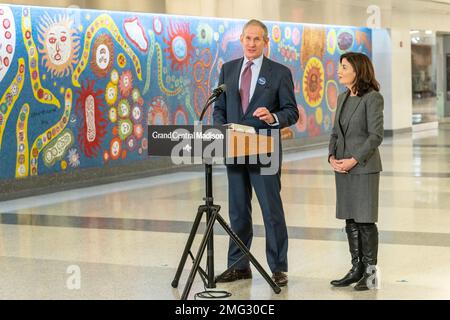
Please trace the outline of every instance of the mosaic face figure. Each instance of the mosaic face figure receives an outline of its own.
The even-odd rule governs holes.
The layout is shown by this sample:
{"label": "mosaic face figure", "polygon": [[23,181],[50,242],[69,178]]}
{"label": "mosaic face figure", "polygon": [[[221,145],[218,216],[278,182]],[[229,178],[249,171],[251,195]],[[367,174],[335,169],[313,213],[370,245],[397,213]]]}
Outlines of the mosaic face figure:
{"label": "mosaic face figure", "polygon": [[96,60],[97,64],[101,69],[105,69],[107,67],[110,60],[110,57],[108,48],[104,45],[100,45],[97,49],[96,54]]}
{"label": "mosaic face figure", "polygon": [[103,34],[96,39],[93,45],[91,63],[90,61],[91,69],[95,75],[101,78],[108,76],[113,66],[114,62],[114,47],[112,39],[109,35]]}
{"label": "mosaic face figure", "polygon": [[39,25],[39,41],[41,45],[39,51],[42,56],[42,62],[50,73],[51,72],[52,76],[60,77],[69,75],[73,70],[74,66],[78,61],[79,39],[74,28],[72,28],[73,21],[66,16],[59,16],[54,19],[46,14],[42,19]]}
{"label": "mosaic face figure", "polygon": [[309,86],[312,91],[316,91],[318,86],[318,79],[316,74],[312,74],[310,80]]}
{"label": "mosaic face figure", "polygon": [[111,87],[111,89],[110,87],[107,91],[107,98],[111,100],[115,98],[116,94],[116,93],[115,89]]}
{"label": "mosaic face figure", "polygon": [[55,25],[50,28],[48,32],[48,37],[46,42],[46,46],[49,58],[53,64],[57,65],[61,65],[67,62],[70,57],[71,48],[71,44],[72,40],[69,34],[69,30],[65,26],[61,25]]}

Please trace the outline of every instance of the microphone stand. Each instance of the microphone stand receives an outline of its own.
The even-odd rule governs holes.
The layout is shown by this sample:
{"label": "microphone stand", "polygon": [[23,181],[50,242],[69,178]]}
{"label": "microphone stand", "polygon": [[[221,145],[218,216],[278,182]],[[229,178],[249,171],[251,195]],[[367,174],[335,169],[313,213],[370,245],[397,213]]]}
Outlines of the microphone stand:
{"label": "microphone stand", "polygon": [[[215,288],[216,286],[214,276],[214,247],[213,242],[212,223],[209,231],[210,235],[204,238],[207,242],[200,244],[202,254],[195,259],[194,258],[190,250],[203,213],[206,213],[206,224],[209,226],[213,212],[217,213],[220,209],[220,206],[214,205],[212,191],[212,159],[209,159],[211,163],[205,162],[205,196],[203,199],[206,204],[199,206],[196,218],[189,237],[174,279],[172,282],[172,287],[176,288],[188,255],[194,260],[194,265],[182,296],[180,300],[186,300],[194,279],[197,268],[207,288]],[[209,106],[216,101],[223,91],[219,91],[213,93],[207,100],[203,108],[198,122],[201,123]],[[207,243],[207,272],[204,271],[199,265],[199,264]]]}
{"label": "microphone stand", "polygon": [[206,112],[208,108],[212,103],[216,102],[218,98],[222,92],[221,92],[218,94],[214,93],[209,97],[204,106],[199,119],[199,122],[203,122],[202,121]]}

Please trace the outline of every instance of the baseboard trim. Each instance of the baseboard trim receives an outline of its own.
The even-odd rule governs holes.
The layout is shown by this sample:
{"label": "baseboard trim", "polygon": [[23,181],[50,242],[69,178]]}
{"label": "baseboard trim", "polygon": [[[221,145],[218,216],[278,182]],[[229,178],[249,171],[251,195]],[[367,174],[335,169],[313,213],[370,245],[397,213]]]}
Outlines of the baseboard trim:
{"label": "baseboard trim", "polygon": [[388,130],[384,130],[384,137],[393,137],[395,135],[407,133],[411,133],[412,131],[412,127],[408,127],[406,128],[396,129]]}
{"label": "baseboard trim", "polygon": [[322,135],[322,136],[303,138],[292,139],[286,140],[282,140],[282,144],[283,152],[286,153],[295,152],[304,150],[308,150],[319,149],[325,147],[327,147],[329,143],[330,137],[329,135]]}
{"label": "baseboard trim", "polygon": [[153,157],[148,159],[119,165],[113,165],[97,168],[86,168],[71,172],[56,173],[30,177],[22,179],[11,179],[0,181],[0,188],[2,191],[0,194],[0,201],[4,201],[26,197],[51,193],[99,185],[142,178],[181,171],[191,170],[197,166],[175,165],[172,163],[170,158],[157,157]]}
{"label": "baseboard trim", "polygon": [[440,118],[439,121],[439,125],[443,124],[447,124],[450,123],[450,117],[443,117],[445,118]]}
{"label": "baseboard trim", "polygon": [[413,125],[412,127],[412,131],[415,132],[430,130],[438,129],[438,123],[437,121],[433,121],[433,122],[422,123]]}

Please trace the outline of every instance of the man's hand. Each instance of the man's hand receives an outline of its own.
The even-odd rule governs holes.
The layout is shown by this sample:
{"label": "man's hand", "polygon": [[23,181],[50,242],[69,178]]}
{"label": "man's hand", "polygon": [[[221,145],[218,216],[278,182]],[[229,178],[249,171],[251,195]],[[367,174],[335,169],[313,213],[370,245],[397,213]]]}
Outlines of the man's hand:
{"label": "man's hand", "polygon": [[275,122],[275,118],[274,117],[266,107],[258,107],[253,114],[253,116],[260,118],[258,119],[264,121],[269,125]]}

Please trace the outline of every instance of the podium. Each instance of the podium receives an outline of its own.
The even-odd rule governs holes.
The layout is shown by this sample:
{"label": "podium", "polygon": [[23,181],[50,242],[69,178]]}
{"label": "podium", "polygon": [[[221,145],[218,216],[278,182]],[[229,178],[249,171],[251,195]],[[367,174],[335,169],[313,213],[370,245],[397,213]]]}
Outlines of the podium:
{"label": "podium", "polygon": [[248,156],[255,156],[265,154],[273,153],[275,148],[274,143],[274,139],[270,136],[261,135],[254,133],[248,133],[236,131],[229,129],[226,130],[227,135],[226,158],[228,159],[232,158],[236,158]]}
{"label": "podium", "polygon": [[[214,204],[212,173],[212,165],[219,156],[227,163],[240,163],[248,161],[249,157],[256,157],[273,153],[277,149],[273,137],[258,134],[235,131],[217,126],[200,126],[200,131],[198,126],[149,126],[149,155],[169,156],[174,156],[173,150],[181,150],[190,154],[195,158],[200,154],[202,162],[205,166],[205,192],[204,203],[198,207],[197,213],[181,258],[174,278],[171,285],[176,289],[189,254],[193,260],[193,264],[180,300],[186,300],[190,291],[195,277],[198,271],[206,281],[206,288],[215,288],[214,259],[214,249],[213,230],[215,222],[219,222],[221,226],[277,294],[282,291],[264,269],[219,213],[220,209],[219,205]],[[206,228],[195,258],[192,254],[191,248],[202,219],[206,214]],[[213,141],[207,142],[202,140],[211,131],[220,132]],[[202,269],[200,265],[205,249],[207,249],[206,271]],[[204,151],[213,143],[217,145],[214,153],[205,155]],[[180,136],[184,137],[181,142],[175,138]],[[183,135],[175,134],[176,130]],[[194,150],[200,146],[201,150]]]}

